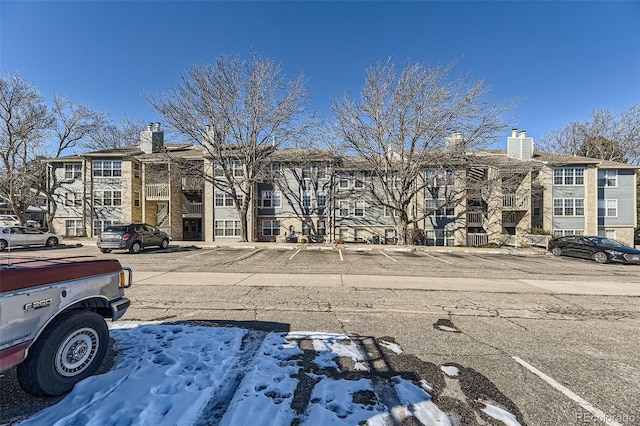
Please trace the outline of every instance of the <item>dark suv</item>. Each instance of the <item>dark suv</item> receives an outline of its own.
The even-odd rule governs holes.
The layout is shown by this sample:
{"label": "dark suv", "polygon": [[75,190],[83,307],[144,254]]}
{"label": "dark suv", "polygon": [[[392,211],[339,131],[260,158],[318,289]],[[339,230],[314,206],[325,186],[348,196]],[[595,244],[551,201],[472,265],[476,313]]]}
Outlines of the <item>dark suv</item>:
{"label": "dark suv", "polygon": [[139,253],[141,249],[150,246],[157,246],[164,249],[168,247],[170,239],[167,233],[145,223],[132,223],[130,224],[122,224],[107,226],[102,233],[98,235],[97,244],[102,253],[108,253],[115,249],[120,249],[127,250],[131,253]]}

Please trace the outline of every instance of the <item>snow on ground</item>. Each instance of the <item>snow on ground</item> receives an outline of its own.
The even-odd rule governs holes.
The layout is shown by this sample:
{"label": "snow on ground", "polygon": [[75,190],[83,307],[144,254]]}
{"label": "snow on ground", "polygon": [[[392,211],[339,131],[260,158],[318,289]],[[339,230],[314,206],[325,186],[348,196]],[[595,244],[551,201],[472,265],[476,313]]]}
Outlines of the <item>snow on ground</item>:
{"label": "snow on ground", "polygon": [[[141,324],[121,323],[112,325],[111,334],[115,341],[118,354],[115,365],[109,372],[83,380],[60,402],[23,421],[19,425],[183,425],[216,424],[231,426],[264,424],[289,426],[293,422],[302,425],[375,425],[398,424],[411,415],[426,425],[451,425],[450,418],[432,401],[430,385],[424,382],[416,383],[395,376],[387,385],[363,378],[355,380],[337,379],[328,374],[301,375],[300,363],[304,353],[301,342],[312,342],[316,371],[339,370],[337,359],[352,358],[355,371],[368,371],[368,356],[347,335],[320,333],[260,333],[238,328],[209,327],[196,325],[151,323]],[[514,415],[485,401],[484,413],[505,424],[518,425]],[[397,397],[393,406],[376,396],[390,389],[376,389],[382,386],[393,388]],[[298,389],[306,387],[309,394],[303,403],[294,400]],[[399,345],[383,341],[382,345],[397,353],[403,353]]]}

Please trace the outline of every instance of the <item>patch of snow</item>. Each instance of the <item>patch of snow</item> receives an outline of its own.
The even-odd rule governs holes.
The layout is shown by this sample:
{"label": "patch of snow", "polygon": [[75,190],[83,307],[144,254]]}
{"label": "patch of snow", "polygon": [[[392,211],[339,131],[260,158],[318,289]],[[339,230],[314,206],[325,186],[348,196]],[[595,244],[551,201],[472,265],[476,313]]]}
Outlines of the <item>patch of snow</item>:
{"label": "patch of snow", "polygon": [[[296,423],[302,425],[376,425],[400,424],[409,417],[414,417],[426,425],[450,425],[457,415],[452,412],[449,417],[431,400],[432,387],[424,381],[417,383],[396,376],[390,380],[365,378],[350,380],[313,374],[309,401],[296,401],[306,405],[296,407],[294,401],[302,370],[300,341],[311,341],[317,354],[315,358],[318,365],[330,365],[339,368],[332,360],[338,357],[352,358],[356,369],[366,367],[367,358],[349,336],[329,333],[262,333],[243,329],[177,324],[119,322],[110,326],[118,355],[110,372],[83,380],[61,401],[23,421],[21,425],[48,425],[63,426],[77,424],[92,426],[139,425],[188,426],[206,423],[233,426],[262,424],[285,425]],[[514,415],[484,401],[486,414],[508,425],[519,425]],[[371,380],[384,380],[384,387],[398,397],[386,398],[376,391],[380,384]]]}
{"label": "patch of snow", "polygon": [[400,345],[382,340],[381,339],[380,344],[380,345],[392,351],[397,354],[401,354],[404,352],[403,351]]}
{"label": "patch of snow", "polygon": [[441,366],[441,369],[447,376],[452,377],[457,377],[459,374],[459,370],[457,367],[453,366],[452,366],[445,365]]}
{"label": "patch of snow", "polygon": [[479,401],[485,405],[485,408],[481,409],[484,413],[508,426],[521,426],[516,417],[511,413],[501,408],[491,404],[485,401]]}

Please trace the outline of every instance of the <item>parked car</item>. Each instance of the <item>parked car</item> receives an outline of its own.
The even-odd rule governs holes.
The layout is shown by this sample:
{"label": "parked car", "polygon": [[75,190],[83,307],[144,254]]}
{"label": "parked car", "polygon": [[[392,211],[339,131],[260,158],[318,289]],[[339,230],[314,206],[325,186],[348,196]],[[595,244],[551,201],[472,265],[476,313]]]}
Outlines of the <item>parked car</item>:
{"label": "parked car", "polygon": [[[0,226],[21,226],[19,218],[15,215],[0,215]],[[40,228],[41,226],[40,222],[30,219],[26,219],[26,225],[35,228]]]}
{"label": "parked car", "polygon": [[0,252],[8,247],[23,246],[34,246],[43,245],[49,247],[57,246],[60,242],[60,238],[55,234],[48,232],[44,232],[34,228],[25,226],[2,226],[0,229]]}
{"label": "parked car", "polygon": [[554,238],[549,241],[548,248],[554,256],[559,256],[563,255],[595,260],[599,263],[616,262],[632,264],[640,264],[640,250],[626,246],[612,239],[598,236],[566,236]]}
{"label": "parked car", "polygon": [[80,381],[96,372],[101,364],[109,348],[109,331],[105,319],[117,320],[124,315],[131,302],[125,297],[124,290],[131,286],[133,276],[130,268],[124,267],[115,259],[101,259],[86,256],[78,257],[52,258],[26,256],[22,257],[0,259],[0,310],[2,317],[0,324],[0,373],[16,366],[17,380],[25,391],[36,396],[57,396],[68,392]]}
{"label": "parked car", "polygon": [[108,226],[98,235],[97,244],[102,253],[108,253],[115,249],[127,250],[131,253],[138,253],[144,248],[151,246],[157,246],[164,249],[168,247],[170,239],[167,233],[159,229],[145,223],[132,223],[128,224],[120,224]]}
{"label": "parked car", "polygon": [[9,226],[20,225],[20,221],[16,215],[0,215],[0,225],[3,226]]}

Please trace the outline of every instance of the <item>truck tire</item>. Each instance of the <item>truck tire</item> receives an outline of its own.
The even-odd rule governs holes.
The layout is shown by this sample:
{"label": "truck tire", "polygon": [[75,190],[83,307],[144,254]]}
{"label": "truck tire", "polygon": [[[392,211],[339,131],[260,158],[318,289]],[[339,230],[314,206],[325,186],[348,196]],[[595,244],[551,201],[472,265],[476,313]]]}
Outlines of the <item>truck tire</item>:
{"label": "truck tire", "polygon": [[70,311],[61,314],[49,324],[31,348],[25,361],[17,367],[17,372],[19,384],[26,392],[35,396],[58,396],[69,392],[80,381],[94,374],[100,366],[107,352],[109,340],[109,332],[105,320],[98,314],[92,311]]}

